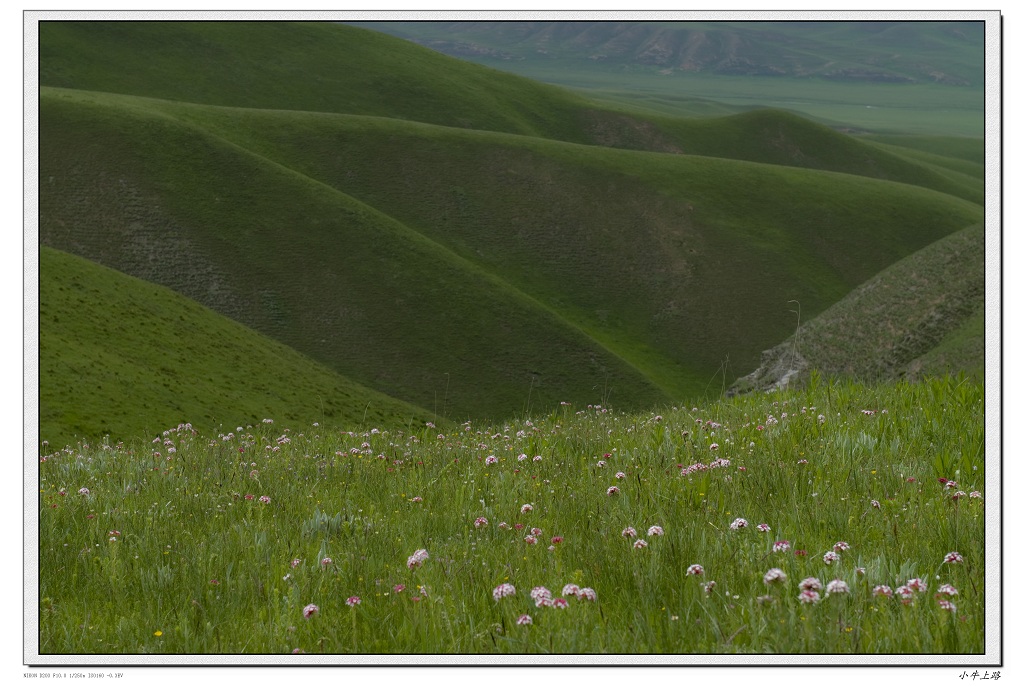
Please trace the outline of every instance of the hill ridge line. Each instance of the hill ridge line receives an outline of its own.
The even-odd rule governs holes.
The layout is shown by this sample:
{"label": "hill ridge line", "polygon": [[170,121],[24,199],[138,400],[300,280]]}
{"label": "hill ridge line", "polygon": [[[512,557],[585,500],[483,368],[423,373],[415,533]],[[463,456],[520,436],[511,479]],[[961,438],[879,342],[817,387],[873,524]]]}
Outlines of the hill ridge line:
{"label": "hill ridge line", "polygon": [[[844,171],[696,153],[682,153],[620,147],[489,129],[468,128],[386,116],[329,111],[247,107],[201,103],[114,92],[51,86],[40,86],[40,98],[47,91],[80,95],[97,94],[101,96],[152,103],[146,110],[206,132],[226,142],[231,140],[199,123],[164,108],[195,108],[210,111],[295,114],[354,121],[385,122],[412,129],[419,128],[452,134],[504,140],[518,144],[564,146],[563,150],[574,148],[605,151],[626,156],[656,156],[675,159],[703,160],[752,168],[797,170],[801,173],[833,175],[842,178],[866,179],[880,183],[925,190],[977,206],[981,204],[952,193],[916,183]],[[945,169],[937,170],[934,165],[915,160],[911,163],[949,179]],[[882,146],[872,145],[875,149],[892,156],[899,156]],[[701,120],[714,120],[725,117],[702,117]],[[603,111],[597,102],[593,111]],[[778,108],[764,108],[769,110],[786,111]]]}

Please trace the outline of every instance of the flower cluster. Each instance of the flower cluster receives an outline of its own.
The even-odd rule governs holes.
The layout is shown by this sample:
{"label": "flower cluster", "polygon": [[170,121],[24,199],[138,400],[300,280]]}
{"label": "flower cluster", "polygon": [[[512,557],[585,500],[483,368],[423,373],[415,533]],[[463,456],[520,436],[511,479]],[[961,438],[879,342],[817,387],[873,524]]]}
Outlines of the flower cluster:
{"label": "flower cluster", "polygon": [[407,567],[410,569],[421,566],[429,557],[428,552],[424,549],[419,549],[407,559]]}
{"label": "flower cluster", "polygon": [[502,583],[492,591],[492,595],[495,601],[497,601],[504,597],[515,595],[516,591],[515,587],[513,585],[506,583]]}
{"label": "flower cluster", "polygon": [[848,584],[844,581],[840,579],[835,579],[826,585],[826,597],[834,594],[849,593],[850,591]]}

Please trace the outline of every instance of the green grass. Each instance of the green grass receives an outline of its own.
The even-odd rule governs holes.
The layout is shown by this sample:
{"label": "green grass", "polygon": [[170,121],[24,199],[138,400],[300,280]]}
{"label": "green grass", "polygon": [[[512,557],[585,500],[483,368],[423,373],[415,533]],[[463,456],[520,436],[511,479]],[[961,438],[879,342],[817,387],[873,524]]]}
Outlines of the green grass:
{"label": "green grass", "polygon": [[315,417],[326,427],[337,429],[369,422],[403,426],[413,422],[417,427],[434,415],[356,384],[277,342],[272,341],[169,290],[43,246],[40,251],[39,438],[54,446],[74,445],[77,441],[122,440],[141,435],[155,435],[168,427],[189,421],[206,432],[257,422],[270,416],[290,421]]}
{"label": "green grass", "polygon": [[[819,382],[807,390],[630,415],[597,406],[558,406],[527,419],[447,430],[366,426],[350,434],[298,422],[257,423],[220,435],[172,427],[158,439],[43,450],[39,467],[39,654],[505,654],[760,654],[967,655],[983,653],[986,618],[984,407],[982,388],[970,380],[945,378],[914,385],[863,386]],[[536,607],[529,590],[543,585],[559,598],[570,583],[596,591],[594,602],[568,597],[568,608]],[[850,593],[833,593],[814,604],[798,602],[801,579],[846,582]],[[896,589],[915,577],[928,585],[905,603],[871,593],[877,585]],[[943,583],[955,586],[955,613],[941,608],[934,596]],[[503,582],[515,586],[516,594],[496,601],[491,592]],[[762,577],[773,568],[786,573],[786,582],[767,586]],[[830,565],[823,558],[839,541],[849,544]],[[408,567],[409,558],[419,549],[429,552],[422,564]],[[633,526],[646,548],[621,533]],[[773,541],[788,540],[791,549],[773,553]],[[703,576],[686,575],[693,564],[703,565]],[[747,519],[747,529],[730,528],[737,517]],[[319,611],[305,619],[302,610],[313,603]],[[963,563],[943,562],[955,550]],[[524,540],[535,526],[537,544]],[[516,624],[527,613],[533,624]]]}

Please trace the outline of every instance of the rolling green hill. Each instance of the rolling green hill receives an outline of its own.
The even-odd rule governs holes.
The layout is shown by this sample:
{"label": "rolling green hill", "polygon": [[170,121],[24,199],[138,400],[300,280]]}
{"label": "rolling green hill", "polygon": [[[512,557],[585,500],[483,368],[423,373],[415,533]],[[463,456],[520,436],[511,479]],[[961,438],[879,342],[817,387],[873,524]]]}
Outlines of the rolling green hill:
{"label": "rolling green hill", "polygon": [[785,301],[801,298],[810,314],[821,311],[886,265],[981,217],[978,206],[934,191],[855,176],[705,157],[644,153],[371,117],[204,107],[118,96],[44,90],[40,232],[43,242],[168,286],[289,345],[359,382],[428,408],[447,387],[450,416],[508,413],[530,402],[594,402],[606,394],[625,407],[702,393],[721,364],[752,369],[763,346],[788,334]]}
{"label": "rolling green hill", "polygon": [[[979,179],[946,156],[847,136],[781,111],[751,112],[716,120],[682,120],[610,110],[560,90],[457,61],[379,34],[338,25],[182,23],[169,25],[48,23],[41,28],[40,156],[40,241],[47,245],[168,288],[287,346],[352,381],[451,419],[502,417],[564,402],[638,408],[708,394],[757,365],[759,352],[792,332],[787,302],[796,299],[812,317],[890,264],[981,220]],[[353,400],[337,411],[347,417],[363,407]],[[66,367],[55,381],[69,386]]]}
{"label": "rolling green hill", "polygon": [[43,86],[136,95],[161,99],[241,108],[357,114],[632,149],[714,156],[859,174],[924,186],[979,202],[979,192],[915,162],[782,111],[755,112],[717,119],[697,120],[635,114],[618,107],[604,107],[564,89],[446,56],[420,46],[376,32],[339,24],[254,22],[47,22],[40,26],[40,82]]}
{"label": "rolling green hill", "polygon": [[165,288],[139,280],[66,253],[44,247],[40,251],[40,343],[39,356],[40,438],[56,447],[109,436],[114,441],[155,434],[185,422],[208,431],[234,431],[237,424],[257,424],[264,419],[321,422],[323,426],[346,430],[381,425],[417,427],[434,417],[431,413],[358,385],[286,347],[217,314]]}
{"label": "rolling green hill", "polygon": [[737,381],[730,392],[745,392],[805,381],[813,369],[828,375],[873,381],[964,373],[983,381],[985,358],[984,310],[985,302],[984,233],[981,225],[963,229],[897,262],[851,292],[839,302],[801,326],[795,335],[764,353],[761,366],[753,373]]}

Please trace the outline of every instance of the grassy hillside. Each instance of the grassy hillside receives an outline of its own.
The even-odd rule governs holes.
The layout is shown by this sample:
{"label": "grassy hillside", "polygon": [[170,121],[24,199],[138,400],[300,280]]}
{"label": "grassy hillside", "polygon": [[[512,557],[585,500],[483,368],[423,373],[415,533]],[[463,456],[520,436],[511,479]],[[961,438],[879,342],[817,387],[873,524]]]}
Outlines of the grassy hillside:
{"label": "grassy hillside", "polygon": [[[606,110],[569,93],[463,63],[383,35],[334,24],[188,23],[52,23],[41,27],[40,162],[40,235],[41,243],[168,287],[298,351],[354,381],[449,418],[498,417],[561,401],[635,408],[711,393],[757,364],[760,351],[791,333],[787,301],[799,299],[807,316],[818,314],[889,264],[981,219],[979,181],[963,159],[875,141],[860,141],[781,111],[750,112],[714,120],[681,120]],[[129,60],[146,45],[147,60]]]}
{"label": "grassy hillside", "polygon": [[940,376],[951,373],[965,373],[983,380],[985,359],[984,310],[985,304],[984,233],[981,226],[973,226],[949,236],[900,261],[873,277],[820,315],[802,325],[796,334],[764,354],[762,364],[755,373],[738,381],[732,392],[762,389],[778,384],[785,376],[787,384],[805,381],[811,371],[872,381],[902,377]]}
{"label": "grassy hillside", "polygon": [[736,371],[755,367],[760,350],[790,332],[785,302],[800,298],[808,313],[818,313],[890,263],[980,218],[979,206],[928,190],[855,176],[695,156],[644,153],[370,117],[193,106],[121,96],[44,89],[42,115],[41,238],[46,243],[170,287],[289,345],[355,380],[428,408],[449,389],[445,407],[453,416],[521,410],[530,400],[588,402],[610,398],[625,407],[703,393],[723,362]]}
{"label": "grassy hillside", "polygon": [[321,422],[325,428],[348,429],[381,425],[418,427],[434,416],[429,411],[397,401],[342,377],[285,346],[253,332],[165,288],[139,280],[45,246],[40,251],[40,342],[39,353],[40,439],[56,447],[109,437],[114,441],[153,435],[187,421],[203,431],[234,431],[237,424],[258,424],[265,418]]}
{"label": "grassy hillside", "polygon": [[585,137],[573,115],[586,106],[585,101],[565,90],[439,55],[435,52],[376,32],[330,23],[276,22],[45,22],[40,25],[40,84],[238,107],[356,113],[458,126],[579,140]]}
{"label": "grassy hillside", "polygon": [[667,398],[660,386],[535,301],[471,262],[359,200],[257,154],[148,110],[72,105],[46,108],[41,196],[41,241],[171,288],[280,341],[361,383],[451,416],[502,414],[527,408],[530,401],[600,402],[610,395],[625,405],[644,405]]}
{"label": "grassy hillside", "polygon": [[604,107],[564,89],[456,59],[384,34],[339,24],[250,22],[45,22],[40,27],[40,83],[45,86],[136,95],[163,99],[246,108],[358,114],[642,150],[706,155],[824,169],[913,183],[978,201],[976,189],[964,189],[929,170],[827,128],[778,111],[710,121],[690,121],[623,111],[623,107]]}

